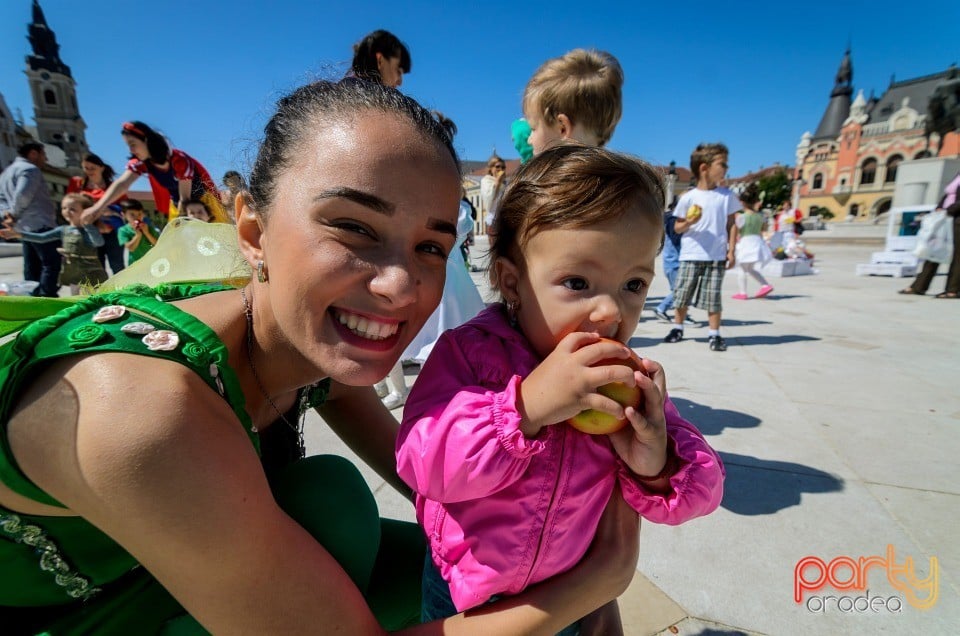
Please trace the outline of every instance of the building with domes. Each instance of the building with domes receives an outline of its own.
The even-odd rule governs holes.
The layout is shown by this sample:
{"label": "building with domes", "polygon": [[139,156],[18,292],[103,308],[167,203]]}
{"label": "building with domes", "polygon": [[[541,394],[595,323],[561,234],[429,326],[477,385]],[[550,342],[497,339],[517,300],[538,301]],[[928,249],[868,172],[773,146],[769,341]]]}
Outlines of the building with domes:
{"label": "building with domes", "polygon": [[852,220],[878,217],[891,208],[898,165],[904,161],[933,156],[956,156],[960,151],[957,132],[948,133],[942,139],[935,132],[928,140],[925,134],[928,101],[938,86],[951,76],[953,69],[899,82],[892,80],[881,98],[865,97],[861,88],[854,99],[852,55],[848,49],[840,64],[826,109],[814,133],[805,132],[797,146],[794,179],[796,205],[807,214],[829,211],[835,218]]}

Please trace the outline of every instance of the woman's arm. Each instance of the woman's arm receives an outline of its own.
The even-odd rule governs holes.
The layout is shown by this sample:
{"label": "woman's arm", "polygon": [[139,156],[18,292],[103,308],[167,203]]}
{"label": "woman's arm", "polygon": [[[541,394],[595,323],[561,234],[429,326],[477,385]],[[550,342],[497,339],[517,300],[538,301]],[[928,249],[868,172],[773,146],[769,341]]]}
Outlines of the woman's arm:
{"label": "woman's arm", "polygon": [[103,245],[105,241],[104,241],[103,236],[95,225],[84,225],[80,227],[84,240],[89,246],[95,247],[99,247]]}
{"label": "woman's arm", "polygon": [[183,216],[184,212],[183,207],[185,201],[191,198],[192,190],[192,178],[184,178],[182,179],[178,178],[178,190],[179,194],[178,213]]}
{"label": "woman's arm", "polygon": [[411,489],[398,477],[394,451],[399,424],[378,398],[372,387],[354,387],[333,383],[327,400],[317,411],[336,434],[366,463],[382,478],[408,499],[412,496]]}
{"label": "woman's arm", "polygon": [[[326,633],[383,634],[356,587],[326,550],[276,506],[251,443],[228,405],[188,369],[175,363],[144,357],[110,353],[57,361],[28,387],[9,424],[9,444],[22,471],[44,490],[112,537],[142,564],[211,633],[250,634]],[[608,505],[589,554],[574,569],[510,599],[438,623],[415,627],[404,634],[550,634],[621,594],[632,578],[637,561],[639,521],[620,496],[614,496]],[[132,404],[151,404],[151,408],[125,418]]]}
{"label": "woman's arm", "polygon": [[106,207],[123,196],[137,179],[140,175],[128,169],[109,186],[103,196],[91,206],[85,209],[81,218],[84,224],[91,224],[103,214]]}
{"label": "woman's arm", "polygon": [[479,636],[520,634],[527,635],[551,635],[621,595],[628,587],[635,573],[639,550],[640,519],[615,488],[599,523],[591,548],[575,567],[540,584],[532,586],[520,594],[478,607],[443,621],[442,626],[436,622],[405,630],[404,634],[441,634],[448,635],[475,634]]}
{"label": "woman's arm", "polygon": [[21,469],[44,490],[112,537],[144,566],[209,632],[236,634],[305,633],[318,630],[350,634],[382,634],[358,590],[333,558],[275,503],[252,445],[229,406],[190,370],[178,364],[144,357],[109,353],[55,363],[27,392],[10,424],[10,445]]}

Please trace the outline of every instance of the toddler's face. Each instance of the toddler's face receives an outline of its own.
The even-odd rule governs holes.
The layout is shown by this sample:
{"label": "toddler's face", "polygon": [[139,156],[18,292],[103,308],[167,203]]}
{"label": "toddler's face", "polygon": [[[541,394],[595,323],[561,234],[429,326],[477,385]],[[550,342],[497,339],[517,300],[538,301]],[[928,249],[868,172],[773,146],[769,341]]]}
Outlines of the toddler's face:
{"label": "toddler's face", "polygon": [[79,201],[71,200],[66,200],[61,203],[61,211],[62,215],[68,222],[73,223],[75,219],[78,219],[82,213],[83,207]]}
{"label": "toddler's face", "polygon": [[561,141],[563,137],[560,132],[560,127],[558,122],[554,122],[551,126],[545,122],[541,113],[535,112],[533,107],[525,108],[524,115],[531,128],[531,132],[528,138],[528,144],[532,147],[534,155],[538,155]]}
{"label": "toddler's face", "polygon": [[590,332],[626,343],[635,331],[654,274],[656,255],[661,242],[662,227],[658,215],[643,214],[639,209],[632,209],[619,218],[585,228],[547,229],[531,237],[523,254],[524,266],[520,268],[517,290],[520,305],[517,314],[518,324],[540,357],[546,357],[565,336],[573,332]]}
{"label": "toddler's face", "polygon": [[142,220],[143,216],[143,212],[141,210],[131,209],[124,212],[124,218],[127,223],[133,224],[138,221]]}

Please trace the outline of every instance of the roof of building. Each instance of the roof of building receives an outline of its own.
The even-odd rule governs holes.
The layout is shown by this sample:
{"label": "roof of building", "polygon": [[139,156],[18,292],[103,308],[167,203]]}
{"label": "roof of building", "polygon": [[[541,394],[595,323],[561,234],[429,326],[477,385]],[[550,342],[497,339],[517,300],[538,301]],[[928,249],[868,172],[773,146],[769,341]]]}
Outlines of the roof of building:
{"label": "roof of building", "polygon": [[903,106],[903,100],[908,99],[907,105],[914,110],[921,116],[927,113],[928,102],[938,83],[947,77],[949,70],[900,82],[892,82],[886,91],[871,110],[869,116],[869,123],[876,123],[889,120],[892,115]]}
{"label": "roof of building", "polygon": [[813,136],[813,140],[837,138],[845,120],[849,117],[850,113],[853,74],[852,63],[849,49],[847,49],[835,78],[835,85],[832,91],[827,108]]}
{"label": "roof of building", "polygon": [[764,177],[767,177],[780,172],[786,172],[788,176],[793,175],[793,167],[776,164],[765,168],[762,167],[757,170],[738,177],[726,178],[726,187],[731,188],[736,185],[743,184],[745,185]]}

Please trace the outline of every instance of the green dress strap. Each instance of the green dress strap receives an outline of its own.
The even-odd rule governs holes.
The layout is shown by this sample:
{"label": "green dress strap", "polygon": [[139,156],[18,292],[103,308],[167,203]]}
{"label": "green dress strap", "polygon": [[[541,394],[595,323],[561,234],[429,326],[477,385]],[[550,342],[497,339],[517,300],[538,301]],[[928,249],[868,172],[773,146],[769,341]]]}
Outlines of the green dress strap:
{"label": "green dress strap", "polygon": [[239,382],[229,364],[227,348],[209,327],[190,314],[166,301],[229,289],[223,286],[199,285],[169,285],[154,289],[143,287],[95,295],[81,300],[51,316],[32,322],[14,340],[0,348],[0,480],[13,490],[33,500],[50,505],[61,506],[59,502],[32,483],[13,463],[5,426],[9,413],[23,386],[53,360],[78,353],[123,352],[166,359],[188,366],[229,403],[259,454],[259,440],[245,407],[245,400]]}

